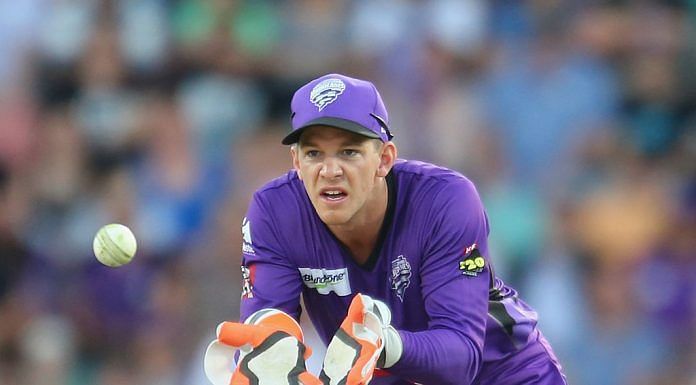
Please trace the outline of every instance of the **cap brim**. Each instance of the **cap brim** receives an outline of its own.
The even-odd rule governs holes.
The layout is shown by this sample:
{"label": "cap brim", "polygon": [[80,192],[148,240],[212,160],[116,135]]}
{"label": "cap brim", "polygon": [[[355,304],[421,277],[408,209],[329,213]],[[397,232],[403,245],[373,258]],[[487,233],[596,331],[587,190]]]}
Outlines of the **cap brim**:
{"label": "cap brim", "polygon": [[300,128],[294,130],[282,140],[282,144],[287,145],[293,144],[299,141],[300,136],[305,129],[312,126],[323,125],[338,128],[371,138],[378,139],[382,139],[378,134],[355,122],[348,120],[339,118],[327,117],[323,117],[308,122]]}

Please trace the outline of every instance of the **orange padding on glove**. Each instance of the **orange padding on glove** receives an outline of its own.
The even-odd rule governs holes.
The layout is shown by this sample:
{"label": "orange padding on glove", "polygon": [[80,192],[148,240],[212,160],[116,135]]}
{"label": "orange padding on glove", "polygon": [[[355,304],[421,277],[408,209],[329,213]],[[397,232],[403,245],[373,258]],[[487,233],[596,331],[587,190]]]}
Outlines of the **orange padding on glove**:
{"label": "orange padding on glove", "polygon": [[[354,335],[354,324],[364,325],[366,321],[365,316],[366,316],[365,305],[361,293],[354,297],[348,310],[348,313],[341,325],[341,329],[353,338],[357,342],[361,345],[361,352],[347,378],[347,384],[363,384],[369,382],[372,376],[371,374],[366,377],[364,373],[372,373],[378,355],[377,350],[381,351],[383,342],[381,338],[376,341],[372,342],[365,340],[364,337]],[[364,367],[372,366],[368,368]]]}
{"label": "orange padding on glove", "polygon": [[[223,343],[235,347],[240,348],[247,344],[254,348],[258,346],[274,333],[281,331],[296,338],[302,343],[304,340],[303,334],[299,325],[295,320],[283,313],[276,313],[263,318],[259,324],[254,325],[231,322],[223,322],[219,331],[218,340]],[[311,349],[305,345],[304,359],[306,360],[311,354]]]}
{"label": "orange padding on glove", "polygon": [[[304,338],[300,325],[288,314],[276,309],[262,309],[251,315],[245,323],[231,322],[222,322],[217,329],[217,337],[208,347],[204,361],[204,367],[208,378],[214,385],[249,385],[253,384],[268,385],[286,384],[291,385],[322,385],[321,381],[306,370],[305,361],[311,354],[311,349],[304,344]],[[235,366],[234,359],[236,349],[239,349],[239,362]]]}

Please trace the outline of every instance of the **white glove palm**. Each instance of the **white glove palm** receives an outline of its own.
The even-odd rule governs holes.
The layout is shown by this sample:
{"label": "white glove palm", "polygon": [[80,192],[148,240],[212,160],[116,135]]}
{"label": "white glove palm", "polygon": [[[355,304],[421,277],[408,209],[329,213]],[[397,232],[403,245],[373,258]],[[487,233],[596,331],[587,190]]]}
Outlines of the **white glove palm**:
{"label": "white glove palm", "polygon": [[[213,385],[246,385],[250,384],[267,385],[321,385],[320,381],[306,370],[305,361],[311,354],[311,350],[303,344],[303,333],[298,323],[289,315],[279,310],[271,309],[263,309],[251,315],[244,324],[233,322],[224,322],[217,327],[217,339],[211,342],[205,354],[204,365],[206,375]],[[239,362],[235,369],[234,356],[236,349],[240,349]]]}
{"label": "white glove palm", "polygon": [[390,325],[391,319],[391,313],[387,305],[366,295],[358,294],[351,303],[346,317],[328,346],[320,378],[325,385],[366,385],[371,381],[375,367],[388,368],[395,364],[401,356],[403,349],[402,341],[396,330]]}

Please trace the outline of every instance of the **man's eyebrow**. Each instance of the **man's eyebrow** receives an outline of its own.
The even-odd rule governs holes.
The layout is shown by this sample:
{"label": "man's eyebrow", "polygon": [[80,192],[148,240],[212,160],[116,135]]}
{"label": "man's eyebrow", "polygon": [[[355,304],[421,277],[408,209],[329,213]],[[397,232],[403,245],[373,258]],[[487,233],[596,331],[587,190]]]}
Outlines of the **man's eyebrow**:
{"label": "man's eyebrow", "polygon": [[309,140],[303,140],[298,143],[300,146],[301,147],[307,146],[308,147],[316,147],[317,145],[311,141]]}
{"label": "man's eyebrow", "polygon": [[346,146],[357,146],[361,145],[367,141],[368,139],[361,138],[357,137],[353,137],[349,139],[347,139],[341,143],[341,145]]}

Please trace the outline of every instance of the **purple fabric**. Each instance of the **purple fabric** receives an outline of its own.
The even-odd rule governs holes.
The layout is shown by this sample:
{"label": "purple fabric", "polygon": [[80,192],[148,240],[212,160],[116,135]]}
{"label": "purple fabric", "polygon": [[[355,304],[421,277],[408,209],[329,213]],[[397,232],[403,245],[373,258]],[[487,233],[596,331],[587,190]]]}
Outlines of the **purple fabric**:
{"label": "purple fabric", "polygon": [[379,92],[373,84],[367,81],[353,78],[338,74],[328,74],[311,81],[296,91],[291,102],[292,118],[291,116],[292,132],[283,139],[283,144],[291,144],[297,141],[303,129],[315,125],[325,125],[345,129],[385,141],[391,140],[391,136],[388,132],[388,114]]}
{"label": "purple fabric", "polygon": [[[375,384],[414,381],[424,384],[488,384],[495,377],[499,384],[522,384],[532,376],[545,377],[550,370],[560,379],[560,369],[541,343],[536,324],[536,313],[517,297],[517,293],[497,278],[492,284],[487,242],[488,224],[483,207],[473,184],[461,174],[426,163],[398,160],[388,178],[391,195],[384,236],[372,268],[357,265],[316,214],[301,182],[293,171],[269,183],[255,194],[245,219],[243,263],[248,270],[250,294],[244,297],[241,304],[241,320],[260,308],[276,307],[298,317],[300,293],[304,300],[308,314],[324,343],[328,343],[344,318],[351,299],[359,291],[386,302],[392,311],[392,324],[400,331],[404,344],[404,352],[400,361],[389,370],[391,377],[375,380]],[[511,364],[517,368],[528,367],[535,375],[527,374],[521,380],[514,376],[501,376]],[[485,264],[470,271],[463,270],[465,259],[480,255]]]}

